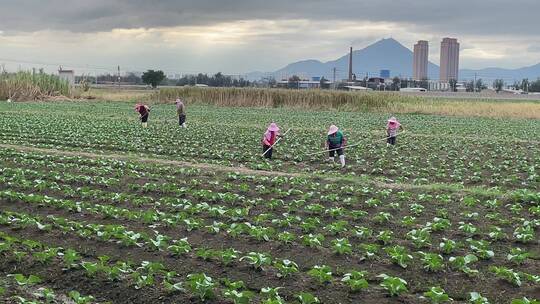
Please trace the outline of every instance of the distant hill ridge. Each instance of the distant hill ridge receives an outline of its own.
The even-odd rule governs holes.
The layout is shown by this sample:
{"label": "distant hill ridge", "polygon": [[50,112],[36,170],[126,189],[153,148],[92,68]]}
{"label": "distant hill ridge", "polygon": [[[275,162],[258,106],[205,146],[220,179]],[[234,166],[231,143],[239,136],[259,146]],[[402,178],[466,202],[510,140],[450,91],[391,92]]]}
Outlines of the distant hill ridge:
{"label": "distant hill ridge", "polygon": [[[391,71],[391,76],[399,76],[407,78],[412,76],[413,52],[393,38],[389,38],[380,40],[360,50],[353,50],[353,73],[360,79],[366,76],[366,73],[371,77],[379,75],[380,70],[386,69]],[[274,76],[277,80],[295,75],[306,77],[323,76],[329,80],[333,80],[333,68],[337,69],[336,75],[337,80],[347,78],[348,70],[349,53],[335,60],[324,62],[312,59],[295,62],[288,65],[274,72],[267,73],[257,72],[248,74],[248,78],[253,79],[258,79],[263,76]],[[520,80],[524,78],[535,79],[540,76],[540,63],[532,66],[515,69],[489,68],[477,70],[467,69],[463,69],[459,71],[460,80],[472,79],[476,73],[479,77],[489,81],[496,78],[501,78],[508,82],[512,82],[513,79]],[[428,75],[430,79],[439,79],[439,66],[429,61],[428,68]]]}

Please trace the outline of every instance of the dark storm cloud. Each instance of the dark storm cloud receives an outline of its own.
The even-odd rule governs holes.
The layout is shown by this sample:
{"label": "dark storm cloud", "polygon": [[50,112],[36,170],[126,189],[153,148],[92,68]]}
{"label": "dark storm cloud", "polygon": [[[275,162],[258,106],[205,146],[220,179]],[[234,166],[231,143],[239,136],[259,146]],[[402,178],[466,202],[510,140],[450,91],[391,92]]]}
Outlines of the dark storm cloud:
{"label": "dark storm cloud", "polygon": [[482,34],[497,35],[501,34],[533,35],[540,24],[537,14],[540,10],[540,0],[521,0],[512,2],[499,0],[442,0],[412,0],[408,1],[396,0],[363,1],[343,0],[326,1],[318,0],[273,0],[157,0],[153,1],[141,0],[0,0],[0,29],[5,32],[34,31],[47,29],[83,32],[108,31],[115,28],[146,28],[191,25],[206,25],[230,21],[260,19],[278,20],[283,19],[307,19],[317,21],[354,21],[395,22],[415,27],[425,32],[438,32],[452,34]]}

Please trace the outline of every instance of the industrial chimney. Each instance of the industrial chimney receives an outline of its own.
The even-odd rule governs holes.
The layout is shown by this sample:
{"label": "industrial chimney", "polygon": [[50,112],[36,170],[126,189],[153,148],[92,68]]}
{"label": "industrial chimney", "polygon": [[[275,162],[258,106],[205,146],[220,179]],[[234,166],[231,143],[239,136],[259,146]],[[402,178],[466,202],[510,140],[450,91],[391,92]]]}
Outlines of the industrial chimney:
{"label": "industrial chimney", "polygon": [[351,82],[353,81],[353,70],[352,66],[353,54],[353,49],[351,45],[350,49],[349,64],[349,68],[348,81]]}

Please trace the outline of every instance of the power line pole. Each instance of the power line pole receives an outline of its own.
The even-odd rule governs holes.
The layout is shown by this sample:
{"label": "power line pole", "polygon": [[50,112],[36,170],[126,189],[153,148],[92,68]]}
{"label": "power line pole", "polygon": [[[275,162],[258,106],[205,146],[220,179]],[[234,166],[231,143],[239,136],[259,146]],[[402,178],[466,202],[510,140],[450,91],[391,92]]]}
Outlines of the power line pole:
{"label": "power line pole", "polygon": [[120,67],[118,64],[118,73],[117,77],[118,81],[118,88],[120,88],[120,83],[121,79],[120,72]]}
{"label": "power line pole", "polygon": [[336,87],[336,67],[334,67],[333,70],[333,88],[335,91]]}
{"label": "power line pole", "polygon": [[369,77],[368,76],[369,72],[366,72],[365,81],[364,86],[365,84],[366,89],[368,87],[368,83]]}
{"label": "power line pole", "polygon": [[477,77],[477,73],[475,73],[474,76],[473,91],[474,92],[476,92],[476,87]]}
{"label": "power line pole", "polygon": [[352,68],[353,60],[353,49],[351,45],[350,49],[349,60],[349,68],[348,81],[351,82],[352,82],[353,67]]}

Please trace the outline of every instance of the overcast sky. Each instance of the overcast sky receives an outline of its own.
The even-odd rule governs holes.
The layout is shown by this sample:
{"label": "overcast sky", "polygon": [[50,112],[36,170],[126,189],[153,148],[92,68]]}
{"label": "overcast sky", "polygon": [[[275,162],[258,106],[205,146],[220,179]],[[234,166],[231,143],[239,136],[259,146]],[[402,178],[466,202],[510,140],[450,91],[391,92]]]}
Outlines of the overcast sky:
{"label": "overcast sky", "polygon": [[514,68],[540,63],[540,0],[443,0],[380,0],[376,1],[328,0],[153,0],[0,0],[0,64],[5,63],[8,68],[40,66],[53,70],[59,64],[79,70],[112,71],[118,64],[125,70],[164,69],[167,73],[222,72],[230,74],[239,74],[254,71],[274,71],[293,61],[307,59],[332,60],[344,55],[351,44],[356,48],[362,48],[382,38],[394,38],[409,48],[419,39],[430,41],[430,60],[438,65],[440,40],[444,37],[457,37],[461,44],[461,68],[503,67]]}

